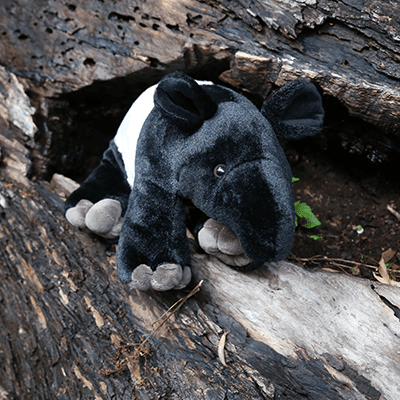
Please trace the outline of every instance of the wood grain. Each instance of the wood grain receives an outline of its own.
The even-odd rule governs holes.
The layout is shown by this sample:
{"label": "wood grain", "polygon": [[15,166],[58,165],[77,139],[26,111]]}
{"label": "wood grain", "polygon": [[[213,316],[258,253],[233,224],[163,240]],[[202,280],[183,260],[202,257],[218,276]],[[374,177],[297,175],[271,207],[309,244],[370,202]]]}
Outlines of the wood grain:
{"label": "wood grain", "polygon": [[[78,145],[77,137],[99,137],[96,127],[105,123],[102,117],[122,115],[131,99],[168,72],[179,68],[200,78],[219,79],[261,101],[275,88],[301,75],[318,84],[326,98],[332,97],[345,106],[347,112],[373,124],[395,141],[398,136],[398,10],[390,1],[215,1],[121,1],[116,3],[93,0],[62,2],[17,0],[0,6],[1,32],[0,57],[0,97],[0,398],[9,399],[242,399],[398,400],[400,376],[399,364],[400,302],[399,288],[337,274],[310,270],[285,262],[267,265],[255,272],[241,275],[218,261],[193,250],[194,284],[204,278],[200,293],[186,301],[145,345],[140,346],[156,327],[165,311],[188,292],[144,293],[133,291],[119,282],[115,273],[115,246],[69,226],[61,215],[62,200],[75,184],[56,175],[51,184],[32,177],[52,176],[56,165],[59,171],[78,161],[71,155],[80,153],[87,164],[92,162]],[[224,346],[225,368],[218,357],[218,347],[224,332],[229,332]]]}

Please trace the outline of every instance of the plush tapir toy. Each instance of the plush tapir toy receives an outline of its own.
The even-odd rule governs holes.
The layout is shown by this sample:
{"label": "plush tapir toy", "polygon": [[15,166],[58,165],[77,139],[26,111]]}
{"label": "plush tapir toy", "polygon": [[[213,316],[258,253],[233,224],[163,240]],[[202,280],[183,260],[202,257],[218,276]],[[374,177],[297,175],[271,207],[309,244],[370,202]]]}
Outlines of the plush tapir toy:
{"label": "plush tapir toy", "polygon": [[152,288],[160,291],[185,287],[191,279],[189,245],[186,233],[184,202],[188,199],[207,216],[196,232],[199,245],[208,253],[216,256],[234,268],[246,271],[260,267],[263,263],[283,259],[290,253],[295,227],[294,201],[291,184],[292,174],[287,160],[277,138],[298,139],[316,134],[321,128],[324,114],[319,93],[314,86],[305,80],[299,79],[279,89],[264,105],[260,111],[245,97],[227,88],[207,82],[197,82],[180,71],[168,75],[141,95],[128,112],[99,165],[78,189],[70,195],[65,204],[65,215],[70,223],[78,227],[87,227],[91,231],[107,238],[119,237],[117,256],[117,271],[121,281],[141,290]]}

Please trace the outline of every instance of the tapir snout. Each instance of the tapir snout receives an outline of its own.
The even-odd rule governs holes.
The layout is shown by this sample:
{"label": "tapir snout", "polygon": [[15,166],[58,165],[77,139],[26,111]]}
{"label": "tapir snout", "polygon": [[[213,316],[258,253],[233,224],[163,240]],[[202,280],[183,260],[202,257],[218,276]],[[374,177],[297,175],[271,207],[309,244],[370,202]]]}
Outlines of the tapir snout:
{"label": "tapir snout", "polygon": [[250,268],[256,268],[265,262],[286,258],[291,250],[293,237],[295,229],[294,212],[294,202],[291,184],[291,173],[288,165],[283,166],[270,159],[262,159],[241,164],[224,175],[214,198],[214,207],[213,218],[232,228],[238,237],[246,254],[253,261]]}

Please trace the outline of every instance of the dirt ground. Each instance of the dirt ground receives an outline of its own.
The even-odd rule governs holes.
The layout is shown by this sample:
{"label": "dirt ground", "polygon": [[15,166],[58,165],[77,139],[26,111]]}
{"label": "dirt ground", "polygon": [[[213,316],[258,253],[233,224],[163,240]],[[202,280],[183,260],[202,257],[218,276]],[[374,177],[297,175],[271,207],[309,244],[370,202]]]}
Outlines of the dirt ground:
{"label": "dirt ground", "polygon": [[[400,282],[400,220],[386,208],[388,204],[395,210],[400,211],[400,180],[392,167],[380,168],[367,161],[336,152],[330,154],[324,153],[314,145],[306,142],[300,144],[292,143],[284,145],[284,149],[292,168],[293,176],[299,178],[293,185],[295,199],[308,204],[321,223],[320,226],[310,229],[299,226],[296,231],[293,247],[289,260],[299,262],[309,268],[327,268],[362,277],[374,279],[373,272],[377,271],[378,263],[384,251],[392,248],[394,255],[386,265],[391,279]],[[319,235],[322,239],[314,240],[308,235]]]}

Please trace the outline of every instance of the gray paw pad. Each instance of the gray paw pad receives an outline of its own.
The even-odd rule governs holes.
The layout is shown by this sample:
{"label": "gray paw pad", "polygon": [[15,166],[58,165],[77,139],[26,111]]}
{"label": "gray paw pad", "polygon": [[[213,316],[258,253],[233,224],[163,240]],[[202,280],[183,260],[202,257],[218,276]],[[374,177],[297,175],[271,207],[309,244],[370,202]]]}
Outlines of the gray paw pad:
{"label": "gray paw pad", "polygon": [[93,203],[88,200],[84,199],[83,199],[78,202],[76,206],[71,208],[67,210],[65,216],[69,223],[74,226],[78,228],[84,228],[86,227],[85,220],[86,215],[89,210],[93,205]]}
{"label": "gray paw pad", "polygon": [[162,264],[155,270],[151,279],[151,284],[152,288],[158,291],[166,291],[172,289],[180,283],[182,279],[183,275],[182,267],[178,264]]}
{"label": "gray paw pad", "polygon": [[203,250],[219,259],[227,265],[242,267],[247,265],[252,261],[245,255],[239,239],[232,229],[213,219],[208,219],[200,231],[198,237],[199,243]]}
{"label": "gray paw pad", "polygon": [[219,250],[223,253],[228,255],[235,256],[243,254],[243,250],[240,242],[238,238],[231,228],[227,227],[228,226],[224,226],[219,233],[217,245]]}
{"label": "gray paw pad", "polygon": [[122,209],[119,201],[111,199],[103,199],[92,206],[88,212],[87,211],[85,222],[87,227],[94,233],[100,235],[104,235],[110,232],[120,221]]}
{"label": "gray paw pad", "polygon": [[150,267],[144,264],[140,264],[137,268],[136,267],[132,274],[132,280],[129,284],[130,287],[143,291],[147,291],[151,286],[151,279],[153,275],[153,272]]}
{"label": "gray paw pad", "polygon": [[238,267],[243,267],[251,263],[251,259],[249,258],[244,254],[237,256],[231,256],[220,252],[214,255],[217,258],[224,263],[231,266]]}
{"label": "gray paw pad", "polygon": [[183,268],[183,273],[181,281],[173,288],[176,289],[178,289],[177,290],[185,288],[190,282],[192,277],[191,268],[187,266]]}
{"label": "gray paw pad", "polygon": [[209,254],[217,253],[219,251],[217,243],[218,241],[218,237],[219,233],[223,226],[222,224],[212,219],[208,219],[205,224],[203,228],[199,231],[198,238],[200,246]]}

